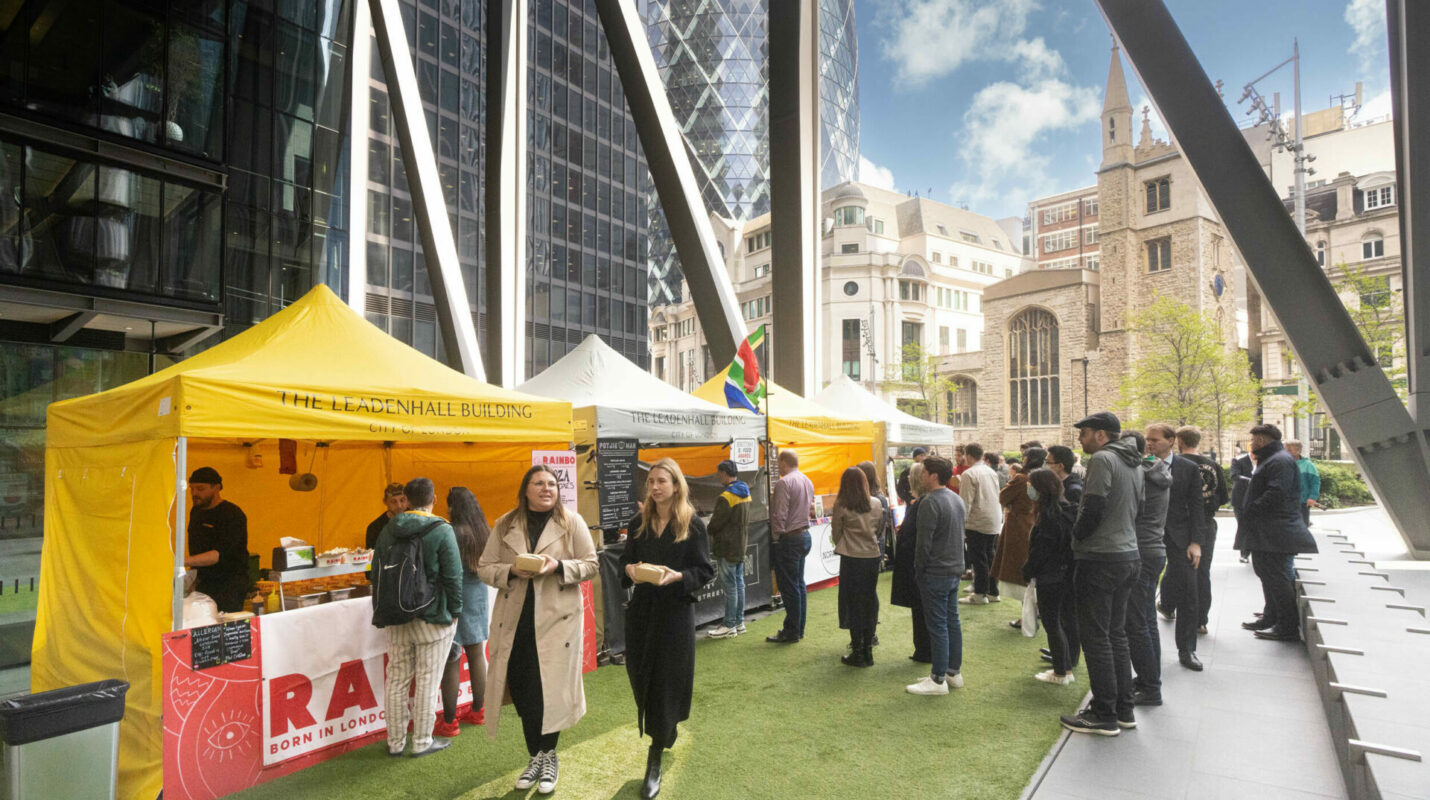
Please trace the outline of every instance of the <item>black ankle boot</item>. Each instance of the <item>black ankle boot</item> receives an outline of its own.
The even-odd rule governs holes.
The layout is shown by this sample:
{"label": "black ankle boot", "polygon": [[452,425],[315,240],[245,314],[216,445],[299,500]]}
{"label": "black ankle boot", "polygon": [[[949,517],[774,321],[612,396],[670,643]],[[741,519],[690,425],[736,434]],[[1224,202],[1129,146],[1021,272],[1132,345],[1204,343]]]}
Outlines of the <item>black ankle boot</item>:
{"label": "black ankle boot", "polygon": [[854,642],[849,655],[841,657],[841,662],[847,666],[860,667],[867,667],[872,665],[870,639],[865,635],[861,633],[852,635]]}
{"label": "black ankle boot", "polygon": [[655,798],[659,793],[661,785],[662,771],[662,757],[663,749],[653,745],[649,750],[647,768],[641,792],[641,797],[646,799]]}

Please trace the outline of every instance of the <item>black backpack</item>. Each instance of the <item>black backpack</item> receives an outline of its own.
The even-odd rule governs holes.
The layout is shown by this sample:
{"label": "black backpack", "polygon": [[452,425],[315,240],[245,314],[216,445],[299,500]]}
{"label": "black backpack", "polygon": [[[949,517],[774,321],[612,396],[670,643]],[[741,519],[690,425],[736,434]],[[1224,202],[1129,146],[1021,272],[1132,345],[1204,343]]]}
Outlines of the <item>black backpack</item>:
{"label": "black backpack", "polygon": [[414,620],[435,600],[436,592],[426,573],[423,538],[445,522],[439,519],[411,533],[397,532],[393,543],[383,552],[378,571],[372,575],[373,591],[373,625],[379,628],[403,624]]}

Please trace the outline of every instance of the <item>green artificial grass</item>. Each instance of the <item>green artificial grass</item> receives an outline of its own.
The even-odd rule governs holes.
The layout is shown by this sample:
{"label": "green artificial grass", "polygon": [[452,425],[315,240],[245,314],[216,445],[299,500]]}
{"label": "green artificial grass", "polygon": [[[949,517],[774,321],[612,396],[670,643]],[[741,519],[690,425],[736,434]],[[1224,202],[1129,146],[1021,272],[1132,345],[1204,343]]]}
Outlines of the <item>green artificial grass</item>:
{"label": "green artificial grass", "polygon": [[0,614],[5,614],[26,611],[32,611],[37,609],[38,599],[38,591],[29,591],[28,584],[22,583],[18,592],[14,591],[14,583],[12,582],[4,587],[4,591],[0,595]]}
{"label": "green artificial grass", "polygon": [[[1088,688],[1081,670],[1074,685],[1062,688],[1035,681],[1032,676],[1046,666],[1037,655],[1044,635],[1028,638],[1008,626],[1020,607],[1013,599],[989,606],[962,606],[965,687],[943,698],[908,695],[903,687],[927,674],[927,666],[907,660],[912,650],[909,611],[888,605],[888,574],[880,581],[881,623],[873,668],[861,669],[841,665],[849,637],[837,625],[837,588],[811,592],[805,640],[796,645],[773,645],[762,640],[780,627],[783,611],[748,624],[749,633],[734,640],[700,640],[691,720],[681,725],[679,740],[665,759],[661,797],[703,800],[808,797],[851,798],[945,798],[963,800],[1010,800],[1017,798],[1059,734],[1058,714],[1073,712]],[[389,759],[381,742],[234,796],[246,800],[302,798],[408,798],[432,800],[538,796],[535,789],[522,793],[511,788],[527,761],[518,718],[508,705],[494,743],[481,728],[464,726],[450,750],[424,759]],[[649,740],[638,739],[632,699],[624,668],[610,665],[586,675],[587,715],[575,728],[561,735],[558,798],[638,798]]]}

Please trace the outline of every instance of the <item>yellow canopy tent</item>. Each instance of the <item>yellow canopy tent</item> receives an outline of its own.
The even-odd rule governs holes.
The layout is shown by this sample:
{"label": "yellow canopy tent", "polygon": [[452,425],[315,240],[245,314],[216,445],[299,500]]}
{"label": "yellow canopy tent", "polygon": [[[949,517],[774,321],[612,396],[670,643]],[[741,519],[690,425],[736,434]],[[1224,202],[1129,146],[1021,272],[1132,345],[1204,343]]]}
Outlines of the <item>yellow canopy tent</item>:
{"label": "yellow canopy tent", "polygon": [[[865,460],[873,460],[877,466],[881,460],[875,458],[876,424],[872,421],[844,416],[779,386],[772,381],[767,381],[766,409],[769,417],[770,441],[782,448],[793,448],[800,453],[800,468],[811,480],[817,494],[837,493],[839,478],[845,469]],[[724,387],[728,370],[727,366],[695,391],[696,397],[721,405],[725,405]]]}
{"label": "yellow canopy tent", "polygon": [[[161,635],[181,619],[186,508],[185,481],[191,467],[214,466],[224,478],[224,496],[248,515],[250,552],[269,555],[281,536],[296,536],[322,548],[362,545],[365,525],[382,511],[381,496],[387,482],[425,475],[442,487],[468,485],[492,518],[511,506],[533,449],[568,449],[572,434],[571,404],[500,389],[461,374],[382,333],[321,285],[290,306],[242,334],[172,367],[111,390],[49,405],[45,460],[45,534],[38,615],[32,655],[32,684],[36,692],[115,676],[131,682],[120,738],[119,783],[121,797],[152,799],[161,789]],[[297,440],[297,470],[318,475],[316,491],[295,493],[279,469],[278,438]]]}

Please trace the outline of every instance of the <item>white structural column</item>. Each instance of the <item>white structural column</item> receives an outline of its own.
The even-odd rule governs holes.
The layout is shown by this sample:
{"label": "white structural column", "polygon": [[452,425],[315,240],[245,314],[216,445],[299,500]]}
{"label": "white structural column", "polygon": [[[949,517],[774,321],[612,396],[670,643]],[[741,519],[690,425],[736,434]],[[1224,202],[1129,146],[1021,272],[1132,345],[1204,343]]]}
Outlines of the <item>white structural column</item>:
{"label": "white structural column", "polygon": [[527,100],[528,0],[487,0],[487,47],[485,216],[486,300],[487,320],[485,328],[488,362],[486,381],[512,389],[525,379],[527,290]]}
{"label": "white structural column", "polygon": [[772,303],[771,372],[774,380],[808,398],[821,388],[820,253],[818,30],[818,0],[782,0],[769,4],[769,64],[772,260]]}
{"label": "white structural column", "polygon": [[[368,5],[389,91],[391,108],[390,119],[401,148],[426,265],[432,287],[439,327],[448,361],[467,375],[481,379],[485,376],[444,195],[441,185],[431,138],[416,81],[414,67],[397,0],[356,0],[359,5]],[[359,20],[354,27],[361,28],[362,9],[354,8]],[[355,62],[354,69],[363,67]]]}
{"label": "white structural column", "polygon": [[350,77],[349,86],[349,215],[348,280],[345,300],[349,306],[360,313],[364,313],[367,278],[366,253],[368,165],[370,128],[370,96],[371,16],[367,8],[367,0],[354,0],[350,9],[351,29],[348,69]]}
{"label": "white structural column", "polygon": [[632,0],[597,0],[596,4],[610,47],[612,57],[663,209],[700,324],[705,334],[712,359],[720,366],[731,361],[747,334],[737,297],[717,245],[707,211],[696,182],[693,163],[673,113],[662,79],[656,68],[642,20]]}

